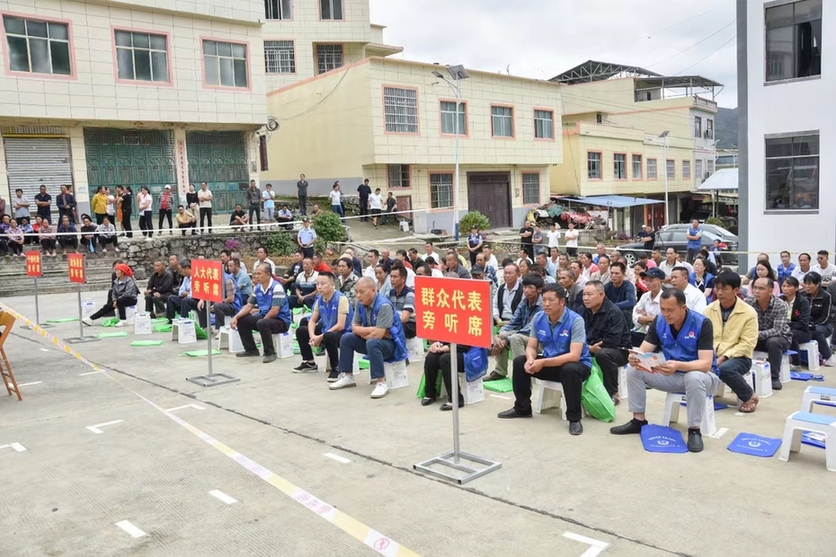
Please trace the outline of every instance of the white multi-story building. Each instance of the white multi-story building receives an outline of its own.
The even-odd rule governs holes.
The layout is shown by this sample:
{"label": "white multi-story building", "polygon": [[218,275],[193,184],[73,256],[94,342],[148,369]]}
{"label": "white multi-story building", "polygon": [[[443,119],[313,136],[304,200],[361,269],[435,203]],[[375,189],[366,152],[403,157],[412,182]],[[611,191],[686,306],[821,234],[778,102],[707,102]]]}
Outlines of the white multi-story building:
{"label": "white multi-story building", "polygon": [[182,195],[190,183],[208,182],[220,210],[239,197],[241,185],[258,176],[259,139],[255,132],[267,122],[264,74],[264,50],[262,39],[264,0],[129,0],[0,0],[0,195],[7,199],[20,187],[31,200],[42,184],[55,199],[62,184],[74,185],[80,212],[89,210],[89,197],[98,186],[130,185],[136,194],[143,184],[159,192],[169,183]]}
{"label": "white multi-story building", "polygon": [[835,169],[836,155],[836,113],[831,109],[836,95],[836,76],[823,70],[833,52],[823,48],[822,39],[836,32],[836,13],[823,8],[836,9],[834,2],[821,0],[788,1],[738,0],[739,104],[741,128],[740,194],[741,244],[751,252],[776,253],[787,249],[795,255],[804,251],[812,253],[821,249],[833,250],[836,243],[836,188],[821,186],[832,183],[831,174]]}

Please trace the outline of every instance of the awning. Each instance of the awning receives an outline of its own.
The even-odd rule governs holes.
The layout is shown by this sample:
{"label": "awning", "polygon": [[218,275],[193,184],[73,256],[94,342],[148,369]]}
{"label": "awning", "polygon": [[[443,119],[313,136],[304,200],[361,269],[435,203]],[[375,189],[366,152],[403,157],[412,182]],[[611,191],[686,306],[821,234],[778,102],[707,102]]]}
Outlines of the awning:
{"label": "awning", "polygon": [[720,191],[725,190],[734,191],[738,190],[738,168],[725,168],[719,170],[714,173],[697,187],[697,190],[701,192],[706,191]]}
{"label": "awning", "polygon": [[616,195],[603,195],[605,196],[574,197],[562,196],[553,198],[563,201],[614,208],[623,208],[660,203],[665,202],[662,200],[651,199]]}

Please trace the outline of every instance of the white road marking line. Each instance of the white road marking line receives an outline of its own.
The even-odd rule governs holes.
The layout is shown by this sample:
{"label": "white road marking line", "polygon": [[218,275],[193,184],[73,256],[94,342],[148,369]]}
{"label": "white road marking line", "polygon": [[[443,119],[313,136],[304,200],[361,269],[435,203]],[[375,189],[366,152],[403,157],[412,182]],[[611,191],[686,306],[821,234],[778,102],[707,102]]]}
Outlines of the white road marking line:
{"label": "white road marking line", "polygon": [[123,420],[116,420],[112,421],[94,425],[95,426],[88,426],[85,428],[96,434],[101,434],[104,432],[99,428],[103,427],[117,424],[123,422]]}
{"label": "white road marking line", "polygon": [[237,502],[237,500],[224,493],[219,490],[214,490],[207,492],[211,495],[215,497],[225,503],[229,505],[233,504]]}
{"label": "white road marking line", "polygon": [[738,412],[733,415],[738,416],[743,416],[746,414],[742,412]]}
{"label": "white road marking line", "polygon": [[139,538],[147,535],[148,534],[137,527],[127,520],[124,520],[119,522],[115,523],[115,525],[130,535],[134,538]]}
{"label": "white road marking line", "polygon": [[595,557],[604,551],[609,545],[608,543],[569,532],[564,532],[563,537],[587,544],[591,546],[580,557]]}
{"label": "white road marking line", "polygon": [[187,404],[189,405],[185,405],[177,407],[176,407],[166,410],[166,412],[170,412],[187,408],[193,408],[197,410],[204,410],[204,407],[202,407],[196,404]]}
{"label": "white road marking line", "polygon": [[719,428],[713,435],[709,435],[708,437],[716,439],[720,439],[724,434],[728,432],[729,429],[724,427],[725,428]]}
{"label": "white road marking line", "polygon": [[15,442],[16,443],[11,443],[11,448],[18,452],[23,452],[28,450],[19,443]]}
{"label": "white road marking line", "polygon": [[91,375],[104,373],[101,371],[93,371],[91,372],[87,372],[79,374],[79,376],[86,376]]}
{"label": "white road marking line", "polygon": [[40,381],[35,381],[37,382],[21,383],[20,383],[16,386],[21,387],[31,386],[34,385],[41,384],[44,382]]}
{"label": "white road marking line", "polygon": [[490,397],[507,400],[514,400],[512,397],[500,395],[491,394]]}
{"label": "white road marking line", "polygon": [[331,453],[325,453],[324,456],[344,464],[347,464],[351,462],[350,459]]}
{"label": "white road marking line", "polygon": [[44,348],[40,348],[39,350],[45,352],[49,352],[49,350]]}
{"label": "white road marking line", "polygon": [[0,450],[10,447],[10,445],[6,444],[4,445],[0,445]]}

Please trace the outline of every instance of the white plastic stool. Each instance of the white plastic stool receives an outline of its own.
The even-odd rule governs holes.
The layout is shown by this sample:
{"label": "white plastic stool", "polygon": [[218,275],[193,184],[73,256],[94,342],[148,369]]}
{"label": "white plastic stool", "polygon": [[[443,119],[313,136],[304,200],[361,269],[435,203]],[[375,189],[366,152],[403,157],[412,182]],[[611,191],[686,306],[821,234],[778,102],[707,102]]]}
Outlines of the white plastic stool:
{"label": "white plastic stool", "polygon": [[813,405],[819,403],[829,406],[836,406],[836,389],[824,387],[810,386],[805,389],[801,407],[801,412],[813,412]]}
{"label": "white plastic stool", "polygon": [[[559,404],[561,411],[562,419],[566,422],[566,401],[562,383],[558,382],[541,380],[532,377],[533,386],[537,389],[533,396],[533,402],[532,407],[533,411],[539,414],[544,409],[551,408]],[[560,394],[559,401],[556,395],[559,392]]]}
{"label": "white plastic stool", "polygon": [[[730,392],[731,390],[721,379],[718,383],[717,391],[716,389],[714,396],[716,398],[725,396],[727,392]],[[751,370],[742,375],[742,376],[753,391],[755,390],[754,375]],[[738,398],[738,407],[744,402]],[[771,382],[770,385],[771,388]]]}
{"label": "white plastic stool", "polygon": [[[679,414],[681,406],[687,406],[685,393],[668,393],[665,402],[665,410],[663,418],[663,425],[668,427],[670,423],[678,422]],[[700,427],[701,434],[709,436],[713,435],[717,430],[716,426],[714,406],[714,397],[711,393],[706,399],[706,407]]]}
{"label": "white plastic stool", "polygon": [[417,337],[406,340],[406,346],[408,353],[408,357],[410,361],[418,361],[424,357],[424,345],[423,340]]}
{"label": "white plastic stool", "polygon": [[[781,366],[779,377],[782,384],[788,383],[791,381],[790,372],[790,359],[788,354],[784,354],[782,357]],[[759,360],[768,361],[768,352],[754,351],[754,355],[753,360]],[[770,383],[771,381],[771,375],[770,377]]]}
{"label": "white plastic stool", "polygon": [[358,352],[354,352],[353,365],[352,369],[355,377],[363,371],[360,368],[360,361],[366,356],[363,354]]}
{"label": "white plastic stool", "polygon": [[237,353],[244,352],[245,350],[240,338],[239,332],[227,326],[220,328],[217,339],[217,350],[222,350],[228,348],[230,353]]}
{"label": "white plastic stool", "polygon": [[753,389],[756,395],[760,398],[766,398],[773,395],[771,371],[770,365],[767,361],[753,360],[752,366],[750,372],[752,376]]}
{"label": "white plastic stool", "polygon": [[809,371],[815,371],[820,369],[818,342],[812,339],[810,342],[799,345],[799,351],[806,351]]}
{"label": "white plastic stool", "polygon": [[96,311],[95,304],[94,300],[82,300],[81,304],[82,312],[83,317],[87,318],[91,316]]}
{"label": "white plastic stool", "polygon": [[471,382],[465,382],[462,394],[466,405],[474,404],[485,400],[485,396],[483,384],[483,379],[481,378]]}
{"label": "white plastic stool", "polygon": [[293,344],[293,338],[290,332],[278,334],[273,334],[273,342],[277,357],[280,359],[292,358],[294,356],[292,342]]}
{"label": "white plastic stool", "polygon": [[619,368],[618,383],[618,393],[619,399],[624,400],[628,398],[627,379],[627,370],[628,366],[626,365]]}
{"label": "white plastic stool", "polygon": [[138,312],[135,316],[134,329],[134,333],[138,335],[145,334],[152,334],[152,326],[151,321],[150,312]]}
{"label": "white plastic stool", "polygon": [[[409,386],[408,375],[406,369],[406,360],[389,363],[390,362],[384,362],[384,373],[386,381],[390,389],[397,389],[404,388]],[[369,369],[369,376],[368,383],[371,384],[373,382]]]}
{"label": "white plastic stool", "polygon": [[197,342],[195,324],[193,320],[179,318],[181,319],[174,319],[172,323],[171,336],[171,341],[176,341],[180,344],[189,344]]}
{"label": "white plastic stool", "polygon": [[130,306],[126,308],[126,325],[134,325],[137,312],[136,306]]}
{"label": "white plastic stool", "polygon": [[836,416],[803,412],[795,412],[787,418],[786,424],[779,456],[780,461],[789,461],[790,452],[800,452],[802,431],[809,431],[819,433],[825,436],[826,467],[828,471],[836,472]]}

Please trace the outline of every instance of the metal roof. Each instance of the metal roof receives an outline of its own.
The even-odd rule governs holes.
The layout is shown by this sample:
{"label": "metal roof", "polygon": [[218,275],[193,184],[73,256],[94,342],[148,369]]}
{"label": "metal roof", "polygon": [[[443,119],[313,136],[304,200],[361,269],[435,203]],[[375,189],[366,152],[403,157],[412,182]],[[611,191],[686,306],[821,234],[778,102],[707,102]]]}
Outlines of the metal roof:
{"label": "metal roof", "polygon": [[648,205],[664,202],[661,200],[652,199],[614,195],[601,195],[603,196],[575,197],[562,196],[554,198],[564,201],[614,208],[624,208],[641,205]]}
{"label": "metal roof", "polygon": [[619,75],[626,74],[630,74],[633,76],[657,76],[661,77],[661,75],[643,68],[635,66],[622,65],[613,63],[590,60],[582,64],[568,70],[550,79],[549,81],[570,84],[574,84],[606,80]]}
{"label": "metal roof", "polygon": [[637,77],[635,81],[635,86],[637,90],[652,88],[671,88],[698,87],[705,88],[722,87],[721,83],[712,80],[701,76],[659,76],[657,77]]}
{"label": "metal roof", "polygon": [[697,191],[738,190],[738,168],[725,168],[715,171],[710,177],[697,187]]}

